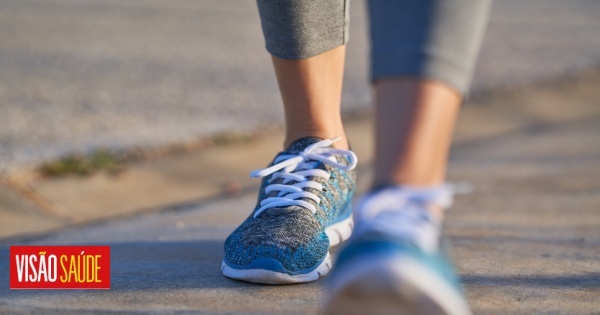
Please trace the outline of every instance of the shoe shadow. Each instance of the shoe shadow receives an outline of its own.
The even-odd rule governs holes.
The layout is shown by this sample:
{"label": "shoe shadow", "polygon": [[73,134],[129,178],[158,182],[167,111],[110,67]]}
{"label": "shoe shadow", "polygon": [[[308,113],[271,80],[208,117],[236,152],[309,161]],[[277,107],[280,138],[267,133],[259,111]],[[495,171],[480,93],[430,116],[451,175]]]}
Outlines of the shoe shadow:
{"label": "shoe shadow", "polygon": [[201,240],[203,241],[153,242],[125,243],[111,244],[112,290],[126,290],[130,291],[152,289],[211,288],[230,288],[256,286],[258,285],[230,279],[223,276],[220,268],[223,257],[223,240]]}

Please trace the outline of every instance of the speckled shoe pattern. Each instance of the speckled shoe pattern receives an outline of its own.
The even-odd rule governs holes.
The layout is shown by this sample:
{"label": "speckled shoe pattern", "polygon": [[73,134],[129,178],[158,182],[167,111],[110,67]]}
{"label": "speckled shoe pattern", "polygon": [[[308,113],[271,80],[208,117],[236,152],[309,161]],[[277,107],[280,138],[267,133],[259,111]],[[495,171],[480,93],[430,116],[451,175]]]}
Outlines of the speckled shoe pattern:
{"label": "speckled shoe pattern", "polygon": [[[280,172],[297,173],[312,168],[329,173],[329,178],[318,176],[307,176],[305,180],[317,183],[299,190],[303,192],[295,195],[314,194],[320,202],[310,198],[294,198],[313,206],[314,213],[303,204],[275,207],[264,206],[260,204],[270,197],[277,202],[277,196],[290,197],[294,192],[281,191],[265,192],[269,185],[288,185],[297,184],[303,180],[285,180],[278,178],[272,181],[274,173],[263,178],[257,204],[251,214],[225,241],[225,256],[222,267],[224,274],[229,277],[253,282],[268,283],[292,283],[313,281],[327,273],[331,267],[329,252],[330,245],[338,243],[349,237],[352,226],[352,216],[351,201],[356,189],[354,167],[356,163],[356,158],[353,153],[346,155],[328,148],[309,150],[311,145],[317,145],[324,140],[317,138],[304,138],[297,141],[278,155],[270,165],[275,165],[278,157],[293,156],[304,163],[301,169],[284,170]],[[320,151],[319,158],[323,157],[333,162],[313,160],[309,154]],[[303,160],[296,157],[303,156]]]}

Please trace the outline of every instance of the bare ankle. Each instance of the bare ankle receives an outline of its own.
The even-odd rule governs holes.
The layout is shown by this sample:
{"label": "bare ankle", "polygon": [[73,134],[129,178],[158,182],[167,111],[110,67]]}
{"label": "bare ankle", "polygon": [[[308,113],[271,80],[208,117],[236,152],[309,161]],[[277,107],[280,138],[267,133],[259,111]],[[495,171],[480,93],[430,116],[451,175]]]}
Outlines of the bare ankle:
{"label": "bare ankle", "polygon": [[343,132],[340,134],[336,134],[332,132],[319,132],[309,131],[307,132],[296,132],[292,133],[288,132],[286,136],[284,143],[284,148],[288,147],[294,142],[300,139],[308,137],[314,137],[322,139],[331,139],[335,138],[340,137],[341,139],[333,143],[333,147],[337,149],[348,149],[349,147],[348,141],[345,134]]}

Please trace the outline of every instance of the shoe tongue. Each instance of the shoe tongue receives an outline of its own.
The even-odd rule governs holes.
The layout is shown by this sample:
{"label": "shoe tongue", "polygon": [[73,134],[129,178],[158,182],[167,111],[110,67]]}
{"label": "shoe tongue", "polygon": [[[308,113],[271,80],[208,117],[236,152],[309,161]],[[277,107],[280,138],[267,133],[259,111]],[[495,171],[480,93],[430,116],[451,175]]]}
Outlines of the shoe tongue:
{"label": "shoe tongue", "polygon": [[285,151],[286,154],[298,154],[302,151],[307,147],[312,144],[322,141],[323,139],[316,137],[305,137],[295,141],[290,145],[288,147]]}
{"label": "shoe tongue", "polygon": [[[287,147],[285,151],[281,152],[280,155],[297,155],[307,147],[315,143],[322,141],[323,139],[316,137],[305,137],[295,141]],[[290,211],[298,210],[299,206],[288,206],[284,207],[279,207],[266,209],[264,213],[272,215],[276,215],[289,212]],[[277,192],[272,192],[266,197],[273,197],[277,195]],[[281,179],[274,182],[277,183],[281,182]]]}

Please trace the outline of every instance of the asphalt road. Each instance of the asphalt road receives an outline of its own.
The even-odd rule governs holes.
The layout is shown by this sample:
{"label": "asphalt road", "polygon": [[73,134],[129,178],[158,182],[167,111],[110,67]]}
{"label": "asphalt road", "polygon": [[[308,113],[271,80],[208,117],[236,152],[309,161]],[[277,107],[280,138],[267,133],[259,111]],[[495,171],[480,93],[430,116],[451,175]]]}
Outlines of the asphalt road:
{"label": "asphalt road", "polygon": [[[0,0],[0,172],[15,170],[72,152],[83,152],[102,147],[113,148],[152,147],[182,142],[223,132],[246,131],[281,123],[282,113],[279,96],[268,56],[265,51],[254,1],[131,0]],[[496,2],[475,78],[474,90],[539,81],[597,67],[600,63],[600,2],[591,0],[504,0]],[[351,41],[348,48],[347,68],[344,95],[345,113],[369,108],[370,94],[367,78],[367,46],[364,3],[354,0],[352,10]]]}

